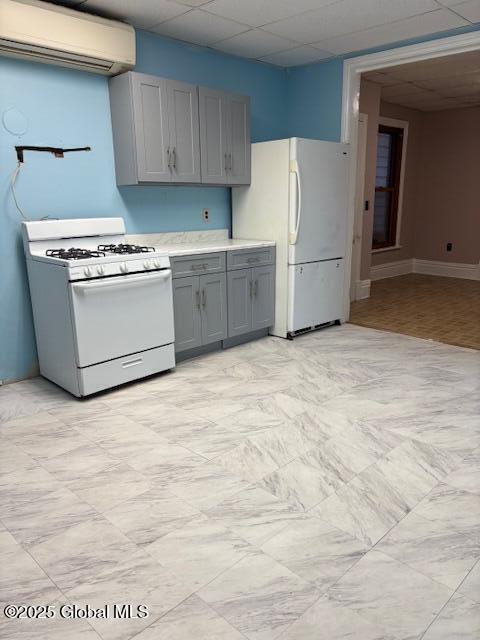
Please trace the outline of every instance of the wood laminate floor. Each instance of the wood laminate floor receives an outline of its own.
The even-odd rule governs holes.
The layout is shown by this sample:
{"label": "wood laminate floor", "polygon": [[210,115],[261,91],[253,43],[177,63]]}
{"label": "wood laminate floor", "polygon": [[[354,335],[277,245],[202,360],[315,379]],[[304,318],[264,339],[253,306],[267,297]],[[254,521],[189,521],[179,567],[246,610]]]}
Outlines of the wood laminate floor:
{"label": "wood laminate floor", "polygon": [[370,298],[352,303],[350,322],[359,325],[433,340],[458,346],[480,349],[480,282],[469,280],[414,274],[410,274],[372,282]]}

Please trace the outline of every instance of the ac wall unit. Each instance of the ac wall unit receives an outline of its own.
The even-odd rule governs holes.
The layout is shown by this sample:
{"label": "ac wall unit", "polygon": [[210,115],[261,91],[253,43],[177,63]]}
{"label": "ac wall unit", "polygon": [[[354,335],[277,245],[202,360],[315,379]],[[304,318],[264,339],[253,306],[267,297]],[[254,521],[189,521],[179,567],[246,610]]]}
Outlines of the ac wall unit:
{"label": "ac wall unit", "polygon": [[120,22],[106,19],[37,0],[0,0],[0,54],[24,59],[80,69],[107,75],[114,75],[135,67],[135,32],[132,26]]}

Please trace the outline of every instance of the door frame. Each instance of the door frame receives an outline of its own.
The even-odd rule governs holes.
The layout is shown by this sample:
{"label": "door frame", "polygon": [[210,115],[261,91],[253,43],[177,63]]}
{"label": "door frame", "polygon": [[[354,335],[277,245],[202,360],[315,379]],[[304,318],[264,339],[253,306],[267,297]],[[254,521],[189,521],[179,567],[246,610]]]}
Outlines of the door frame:
{"label": "door frame", "polygon": [[368,125],[368,114],[363,113],[359,113],[357,132],[357,164],[355,170],[355,200],[354,227],[352,237],[352,271],[350,285],[350,302],[369,297],[370,287],[370,280],[361,281],[361,261],[363,237],[364,192],[365,180],[367,139]]}
{"label": "door frame", "polygon": [[[359,112],[359,98],[361,74],[365,72],[398,65],[466,52],[480,50],[480,31],[475,31],[467,33],[396,48],[346,59],[343,63],[343,81],[341,131],[341,141],[351,145],[350,162],[351,178],[355,175],[357,159],[357,135]],[[350,179],[349,184],[347,223],[347,248],[345,260],[344,317],[348,321],[350,310],[350,290],[352,275],[352,254],[355,213],[355,179]]]}

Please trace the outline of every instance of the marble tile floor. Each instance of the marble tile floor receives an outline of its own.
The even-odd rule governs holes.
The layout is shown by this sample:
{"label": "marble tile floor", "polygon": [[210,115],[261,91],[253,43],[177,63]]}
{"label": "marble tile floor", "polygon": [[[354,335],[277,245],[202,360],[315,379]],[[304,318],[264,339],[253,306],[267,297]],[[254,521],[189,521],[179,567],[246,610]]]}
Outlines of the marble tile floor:
{"label": "marble tile floor", "polygon": [[[4,604],[55,605],[56,618],[10,621],[0,614],[0,635],[11,640],[191,640],[474,640],[480,636],[480,354],[472,350],[346,324],[307,335],[290,342],[271,337],[179,364],[176,370],[83,400],[75,399],[41,377],[0,388],[0,601]],[[62,605],[97,608],[105,604],[147,605],[149,617],[67,620],[58,616]]]}

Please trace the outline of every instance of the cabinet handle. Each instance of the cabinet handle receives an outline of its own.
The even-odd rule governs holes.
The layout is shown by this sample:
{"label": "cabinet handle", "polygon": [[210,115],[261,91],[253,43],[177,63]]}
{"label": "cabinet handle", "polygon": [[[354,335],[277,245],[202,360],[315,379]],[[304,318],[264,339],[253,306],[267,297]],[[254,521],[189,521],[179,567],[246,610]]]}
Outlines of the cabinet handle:
{"label": "cabinet handle", "polygon": [[204,264],[192,264],[191,266],[191,270],[195,270],[194,271],[198,270],[202,270],[206,267],[205,266]]}
{"label": "cabinet handle", "polygon": [[249,282],[249,296],[251,300],[253,297],[253,282],[251,279]]}
{"label": "cabinet handle", "polygon": [[228,170],[228,160],[227,162],[228,155],[226,152],[224,155],[224,168],[227,173]]}
{"label": "cabinet handle", "polygon": [[171,168],[171,151],[169,146],[167,149],[167,151],[168,165],[167,163],[168,168]]}
{"label": "cabinet handle", "polygon": [[206,295],[206,291],[204,288],[202,291],[202,305],[204,310],[205,310],[207,302]]}
{"label": "cabinet handle", "polygon": [[176,169],[176,158],[177,160],[176,153],[176,147],[173,147],[172,150],[173,164],[173,168]]}
{"label": "cabinet handle", "polygon": [[196,306],[199,311],[200,309],[200,292],[198,289],[196,292]]}
{"label": "cabinet handle", "polygon": [[259,257],[248,257],[246,260],[247,263],[256,263],[261,261],[261,258]]}
{"label": "cabinet handle", "polygon": [[233,168],[233,160],[232,153],[229,153],[229,171],[232,172]]}
{"label": "cabinet handle", "polygon": [[256,279],[254,285],[254,297],[257,298],[258,296],[258,279]]}

